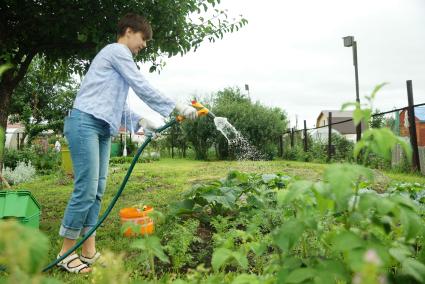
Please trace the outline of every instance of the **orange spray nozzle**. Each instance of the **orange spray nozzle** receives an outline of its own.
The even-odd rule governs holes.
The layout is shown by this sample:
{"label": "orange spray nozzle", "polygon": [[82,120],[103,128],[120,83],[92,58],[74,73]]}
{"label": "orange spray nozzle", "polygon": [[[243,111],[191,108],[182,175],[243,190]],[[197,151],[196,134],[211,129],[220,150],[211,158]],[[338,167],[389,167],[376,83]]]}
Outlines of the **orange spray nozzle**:
{"label": "orange spray nozzle", "polygon": [[[213,118],[215,118],[215,115],[208,110],[208,108],[207,108],[200,103],[194,100],[193,102],[192,100],[192,106],[197,109],[198,116],[205,116],[207,115]],[[180,122],[184,120],[185,119],[184,116],[180,115],[179,114],[176,118],[177,121]]]}
{"label": "orange spray nozzle", "polygon": [[211,117],[211,118],[215,118],[215,116],[211,111],[210,113],[209,109],[204,106],[200,103],[194,100],[192,102],[192,106],[196,108],[198,111],[198,116],[203,116],[207,115]]}

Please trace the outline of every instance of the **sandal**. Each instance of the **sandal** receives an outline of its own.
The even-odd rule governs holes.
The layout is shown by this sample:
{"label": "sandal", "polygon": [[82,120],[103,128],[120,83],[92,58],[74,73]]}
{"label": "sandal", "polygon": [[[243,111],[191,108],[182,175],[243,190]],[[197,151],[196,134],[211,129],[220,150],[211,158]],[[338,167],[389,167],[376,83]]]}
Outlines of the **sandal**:
{"label": "sandal", "polygon": [[84,263],[91,266],[92,265],[101,257],[101,254],[98,252],[96,252],[91,258],[85,257],[82,255],[80,256],[80,260]]}
{"label": "sandal", "polygon": [[[81,264],[74,267],[69,266],[71,262],[79,258],[78,254],[75,253],[70,255],[65,258],[60,262],[56,265],[67,271],[71,273],[87,273],[91,271],[85,272],[80,272],[83,270],[90,267],[85,263],[81,263]],[[59,255],[56,257],[58,258],[61,256]]]}

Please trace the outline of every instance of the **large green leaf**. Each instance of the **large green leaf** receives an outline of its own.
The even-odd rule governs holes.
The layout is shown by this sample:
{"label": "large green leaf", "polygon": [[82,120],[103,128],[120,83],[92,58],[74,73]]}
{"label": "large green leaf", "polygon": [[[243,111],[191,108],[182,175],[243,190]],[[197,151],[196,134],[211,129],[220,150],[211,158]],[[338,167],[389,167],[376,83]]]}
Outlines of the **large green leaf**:
{"label": "large green leaf", "polygon": [[253,274],[248,274],[244,273],[239,275],[230,283],[233,284],[259,284],[260,282],[257,276]]}
{"label": "large green leaf", "polygon": [[306,193],[307,192],[311,191],[312,185],[313,187],[313,182],[309,181],[296,181],[298,182],[291,183],[289,186],[287,190],[282,190],[278,192],[277,199],[278,203],[280,206],[284,205],[288,205],[292,203],[293,201],[303,197]]}
{"label": "large green leaf", "polygon": [[223,248],[217,248],[219,249],[215,250],[212,256],[211,264],[213,268],[215,271],[219,271],[220,268],[223,267],[230,262],[235,261],[238,265],[239,266],[244,269],[247,269],[248,265],[248,261],[245,255],[244,255],[239,252],[230,250],[231,249]]}
{"label": "large green leaf", "polygon": [[149,236],[142,238],[133,242],[131,246],[133,248],[139,249],[143,251],[142,252],[154,255],[155,256],[160,260],[165,263],[169,263],[169,259],[168,258],[165,254],[163,250],[163,248],[158,237],[154,236]]}
{"label": "large green leaf", "polygon": [[310,268],[298,268],[290,273],[286,279],[286,282],[284,283],[300,283],[305,281],[306,280],[314,278],[314,277],[317,273],[318,272],[314,269]]}
{"label": "large green leaf", "polygon": [[347,251],[353,250],[354,249],[363,247],[365,244],[363,240],[356,234],[350,231],[348,231],[344,230],[333,237],[332,242],[333,246],[332,247],[333,250],[342,252]]}
{"label": "large green leaf", "polygon": [[408,258],[403,261],[402,266],[402,272],[413,277],[418,281],[421,283],[425,283],[425,264],[422,263],[412,258]]}
{"label": "large green leaf", "polygon": [[299,220],[289,220],[282,225],[274,234],[274,242],[284,253],[288,253],[297,243],[299,239],[302,235],[305,229],[305,226],[303,222]]}
{"label": "large green leaf", "polygon": [[355,183],[361,182],[362,178],[372,182],[373,176],[373,172],[369,169],[359,165],[343,164],[333,164],[326,169],[324,176],[326,181],[328,182],[335,197],[335,201],[340,209],[346,209],[348,206],[348,202],[350,198],[354,193]]}
{"label": "large green leaf", "polygon": [[420,216],[413,211],[409,209],[401,207],[400,208],[400,221],[403,228],[403,231],[405,236],[407,240],[411,240],[417,238],[421,232],[422,235],[423,234],[424,228],[424,223]]}
{"label": "large green leaf", "polygon": [[389,251],[390,255],[396,259],[397,261],[401,263],[406,259],[411,256],[412,253],[407,247],[403,246],[402,247],[390,248]]}

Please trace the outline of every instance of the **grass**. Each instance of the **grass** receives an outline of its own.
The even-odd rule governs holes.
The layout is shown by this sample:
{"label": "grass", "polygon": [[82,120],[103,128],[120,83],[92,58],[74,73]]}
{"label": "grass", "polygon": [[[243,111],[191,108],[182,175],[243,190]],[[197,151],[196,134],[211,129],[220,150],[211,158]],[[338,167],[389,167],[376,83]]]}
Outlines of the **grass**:
{"label": "grass", "polygon": [[[182,199],[182,194],[195,184],[206,182],[224,177],[231,170],[237,170],[245,172],[266,173],[272,173],[281,172],[292,176],[315,181],[320,180],[323,172],[326,168],[327,164],[318,164],[288,161],[246,162],[235,162],[219,161],[209,162],[180,159],[164,159],[160,161],[149,163],[137,164],[122,195],[106,221],[97,232],[97,244],[100,251],[107,249],[117,253],[123,251],[126,255],[126,266],[132,273],[133,277],[138,278],[138,269],[137,255],[129,249],[130,243],[134,240],[121,237],[120,232],[121,227],[118,214],[121,208],[139,204],[150,204],[156,209],[166,214],[168,205],[173,202]],[[61,246],[61,239],[58,235],[58,231],[65,207],[72,191],[72,183],[64,185],[63,178],[55,175],[42,176],[30,183],[20,185],[15,188],[30,190],[42,206],[42,210],[40,230],[50,238],[50,246],[49,259],[54,260]],[[109,204],[119,187],[125,175],[129,164],[110,166],[107,188],[103,201],[103,210]],[[401,181],[425,183],[425,178],[421,176],[400,174],[375,171],[376,179],[375,187],[384,188],[392,181]],[[67,283],[87,283],[87,276],[67,274],[56,269],[48,271],[49,276],[57,278]]]}

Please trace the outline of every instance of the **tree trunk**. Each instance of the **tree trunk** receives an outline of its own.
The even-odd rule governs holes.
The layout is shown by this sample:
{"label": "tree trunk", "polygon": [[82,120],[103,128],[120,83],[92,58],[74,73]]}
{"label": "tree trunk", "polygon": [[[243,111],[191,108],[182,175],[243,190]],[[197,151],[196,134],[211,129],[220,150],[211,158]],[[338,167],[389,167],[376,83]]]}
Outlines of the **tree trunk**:
{"label": "tree trunk", "polygon": [[[15,55],[11,63],[16,67],[10,69],[4,73],[0,80],[0,127],[2,127],[6,134],[7,128],[7,122],[8,116],[10,112],[10,104],[12,97],[13,91],[24,77],[32,60],[37,53],[32,51],[25,54]],[[2,171],[3,167],[4,153],[0,153],[0,175]],[[0,142],[4,148],[5,145],[5,140]]]}
{"label": "tree trunk", "polygon": [[[0,126],[3,130],[4,128],[5,136],[6,138],[7,124],[7,120],[9,113],[9,108],[11,96],[11,92],[9,88],[8,87],[8,81],[6,76],[1,82],[0,85]],[[3,164],[4,152],[0,154],[0,176],[3,168]],[[0,141],[1,145],[4,149],[6,139],[2,140],[4,141]]]}

